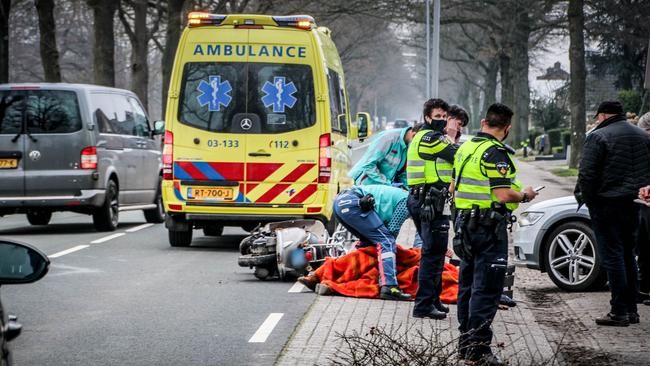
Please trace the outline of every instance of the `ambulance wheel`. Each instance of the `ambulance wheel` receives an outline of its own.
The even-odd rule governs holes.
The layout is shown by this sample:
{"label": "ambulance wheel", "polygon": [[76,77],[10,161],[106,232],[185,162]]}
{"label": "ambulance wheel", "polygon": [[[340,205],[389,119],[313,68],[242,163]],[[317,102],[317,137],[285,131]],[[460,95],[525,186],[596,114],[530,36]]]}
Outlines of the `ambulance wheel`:
{"label": "ambulance wheel", "polygon": [[251,232],[256,229],[259,225],[259,223],[257,222],[247,222],[245,223],[244,223],[240,226],[244,231]]}
{"label": "ambulance wheel", "polygon": [[192,235],[193,231],[191,227],[189,230],[168,230],[168,234],[169,242],[172,247],[186,247],[190,246],[192,239]]}
{"label": "ambulance wheel", "polygon": [[211,225],[207,226],[204,226],[203,229],[204,236],[222,236],[224,228],[224,226],[222,225]]}

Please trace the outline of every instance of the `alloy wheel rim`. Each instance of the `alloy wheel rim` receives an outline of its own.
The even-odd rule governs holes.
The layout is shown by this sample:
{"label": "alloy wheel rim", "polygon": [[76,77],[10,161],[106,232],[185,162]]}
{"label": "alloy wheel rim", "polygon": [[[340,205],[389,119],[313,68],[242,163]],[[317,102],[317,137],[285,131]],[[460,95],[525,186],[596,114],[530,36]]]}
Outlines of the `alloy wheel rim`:
{"label": "alloy wheel rim", "polygon": [[548,253],[548,266],[556,278],[564,284],[573,286],[582,284],[590,277],[594,270],[596,258],[595,247],[592,241],[585,232],[575,229],[566,229],[559,233],[552,241]]}
{"label": "alloy wheel rim", "polygon": [[111,221],[113,225],[113,226],[117,226],[119,218],[118,216],[119,214],[119,207],[118,196],[116,191],[114,187],[112,187],[110,191],[111,195],[110,200],[110,207]]}

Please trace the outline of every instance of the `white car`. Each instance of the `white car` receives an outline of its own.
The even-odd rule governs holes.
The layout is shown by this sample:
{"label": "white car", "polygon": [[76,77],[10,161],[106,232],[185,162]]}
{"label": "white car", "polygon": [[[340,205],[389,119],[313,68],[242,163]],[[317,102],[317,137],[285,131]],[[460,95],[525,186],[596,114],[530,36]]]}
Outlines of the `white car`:
{"label": "white car", "polygon": [[516,258],[530,268],[537,269],[543,272],[547,272],[550,278],[558,287],[570,291],[583,291],[588,289],[602,287],[606,282],[605,272],[601,267],[601,261],[597,253],[595,237],[591,225],[588,210],[584,205],[578,209],[578,205],[573,195],[544,201],[532,205],[519,215],[516,231],[514,233],[514,248]]}

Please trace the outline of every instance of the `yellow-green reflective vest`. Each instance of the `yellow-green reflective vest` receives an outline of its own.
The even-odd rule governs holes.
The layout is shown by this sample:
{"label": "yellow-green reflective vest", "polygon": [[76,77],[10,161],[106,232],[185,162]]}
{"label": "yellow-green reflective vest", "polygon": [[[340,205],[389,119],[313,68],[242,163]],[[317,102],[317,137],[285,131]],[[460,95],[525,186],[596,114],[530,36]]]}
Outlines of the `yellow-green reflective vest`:
{"label": "yellow-green reflective vest", "polygon": [[[508,172],[505,176],[498,172],[496,164],[487,162],[482,159],[486,151],[491,147],[496,146],[505,149],[505,146],[497,140],[484,138],[475,138],[461,145],[455,156],[454,167],[456,174],[461,174],[456,179],[457,184],[454,196],[455,207],[458,209],[471,209],[473,204],[482,209],[490,208],[493,202],[498,202],[491,189],[489,182],[490,178],[497,178],[501,179],[506,178],[512,181],[511,188],[517,190],[521,190],[521,183],[515,178],[516,174],[516,167],[512,158],[510,158],[510,168]],[[518,203],[506,203],[507,209],[512,211],[518,207]]]}
{"label": "yellow-green reflective vest", "polygon": [[406,169],[408,186],[414,186],[420,184],[430,184],[442,182],[448,185],[452,178],[453,164],[441,158],[436,158],[436,160],[425,160],[420,157],[420,153],[431,155],[436,155],[443,151],[449,144],[438,139],[430,142],[423,142],[422,137],[432,130],[420,130],[414,137],[409,146],[407,153],[407,164]]}

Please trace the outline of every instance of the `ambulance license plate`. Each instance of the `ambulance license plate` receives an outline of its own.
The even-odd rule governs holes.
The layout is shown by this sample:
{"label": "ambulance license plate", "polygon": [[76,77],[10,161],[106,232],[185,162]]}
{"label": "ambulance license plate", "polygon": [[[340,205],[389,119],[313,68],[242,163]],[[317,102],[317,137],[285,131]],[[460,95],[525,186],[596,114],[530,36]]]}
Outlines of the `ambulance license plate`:
{"label": "ambulance license plate", "polygon": [[232,200],[234,196],[234,188],[230,187],[187,187],[187,195],[188,199],[203,200]]}
{"label": "ambulance license plate", "polygon": [[0,169],[12,169],[17,168],[17,159],[0,159]]}

